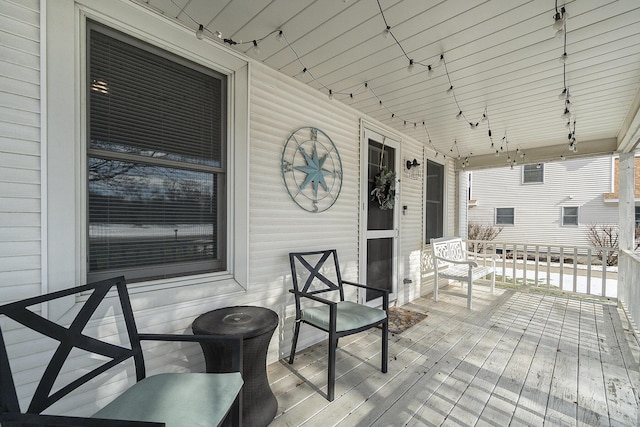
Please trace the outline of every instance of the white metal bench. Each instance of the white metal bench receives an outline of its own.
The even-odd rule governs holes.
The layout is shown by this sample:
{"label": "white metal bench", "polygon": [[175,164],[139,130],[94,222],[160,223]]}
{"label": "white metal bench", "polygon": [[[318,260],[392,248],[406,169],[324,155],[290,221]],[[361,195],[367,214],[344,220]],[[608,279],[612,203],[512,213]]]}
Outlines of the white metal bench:
{"label": "white metal bench", "polygon": [[[491,254],[473,254],[475,258],[480,258],[485,260],[484,265],[479,265],[476,261],[468,259],[468,253],[466,249],[466,244],[460,237],[442,237],[444,238],[431,239],[431,244],[433,253],[434,275],[434,301],[438,301],[438,283],[440,278],[444,278],[467,283],[467,308],[472,309],[472,286],[474,281],[491,274],[491,293],[494,294],[495,278],[495,255]],[[455,295],[464,296],[460,294],[451,293]]]}

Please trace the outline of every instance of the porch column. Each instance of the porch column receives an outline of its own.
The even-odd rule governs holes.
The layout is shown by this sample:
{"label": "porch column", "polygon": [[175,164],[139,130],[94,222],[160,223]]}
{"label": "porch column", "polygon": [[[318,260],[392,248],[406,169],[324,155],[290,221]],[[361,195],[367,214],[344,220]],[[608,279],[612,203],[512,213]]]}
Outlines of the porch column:
{"label": "porch column", "polygon": [[634,246],[635,220],[635,184],[634,175],[635,157],[634,152],[620,154],[619,159],[619,250],[633,250]]}
{"label": "porch column", "polygon": [[468,201],[469,179],[469,172],[461,170],[457,173],[458,203],[458,223],[457,225],[458,231],[457,235],[464,239],[468,239]]}

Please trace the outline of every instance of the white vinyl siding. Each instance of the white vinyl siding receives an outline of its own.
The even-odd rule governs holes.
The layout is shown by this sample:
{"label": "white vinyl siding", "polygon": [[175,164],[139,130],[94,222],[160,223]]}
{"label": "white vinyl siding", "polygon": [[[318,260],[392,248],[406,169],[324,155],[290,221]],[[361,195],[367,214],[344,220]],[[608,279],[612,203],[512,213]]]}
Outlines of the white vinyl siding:
{"label": "white vinyl siding", "polygon": [[39,9],[37,1],[2,1],[0,5],[0,25],[3,40],[0,44],[0,283],[9,286],[0,293],[0,303],[37,294],[41,287],[41,262],[40,143],[40,54]]}

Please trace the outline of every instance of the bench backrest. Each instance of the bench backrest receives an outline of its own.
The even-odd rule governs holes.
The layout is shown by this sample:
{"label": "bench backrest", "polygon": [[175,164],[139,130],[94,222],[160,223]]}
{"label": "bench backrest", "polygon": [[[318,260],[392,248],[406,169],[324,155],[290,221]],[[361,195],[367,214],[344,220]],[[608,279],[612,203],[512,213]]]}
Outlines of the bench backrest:
{"label": "bench backrest", "polygon": [[[53,351],[26,412],[38,414],[77,388],[111,368],[130,358],[134,359],[138,382],[146,376],[140,341],[136,327],[124,277],[119,277],[43,295],[0,306],[0,314],[10,318],[29,329],[58,342],[57,348]],[[118,345],[87,335],[85,327],[112,288],[116,289],[118,298],[113,298],[113,302],[109,301],[108,311],[118,314],[123,314],[129,340],[129,347]],[[4,338],[0,329],[0,413],[12,412],[21,413]],[[54,322],[41,316],[28,308],[42,303],[79,294],[83,294],[79,300],[84,301],[72,320],[63,324]],[[62,369],[74,348],[97,355],[102,363],[85,373],[79,373],[77,377],[66,380],[69,375],[60,375]],[[50,352],[42,352],[40,357],[45,357]]]}
{"label": "bench backrest", "polygon": [[466,243],[459,237],[441,237],[443,238],[431,239],[431,244],[434,257],[434,263],[438,262],[438,267],[449,265],[452,263],[447,262],[447,260],[460,261],[466,261],[467,259]]}

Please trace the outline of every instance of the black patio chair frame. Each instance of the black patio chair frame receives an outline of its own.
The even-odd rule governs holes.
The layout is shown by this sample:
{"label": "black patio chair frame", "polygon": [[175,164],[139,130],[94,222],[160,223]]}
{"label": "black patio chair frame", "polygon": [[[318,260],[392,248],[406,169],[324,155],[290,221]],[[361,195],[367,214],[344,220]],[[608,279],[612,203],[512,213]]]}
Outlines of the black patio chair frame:
{"label": "black patio chair frame", "polygon": [[[305,252],[293,252],[289,254],[292,276],[293,287],[290,291],[295,297],[296,318],[289,363],[293,365],[298,337],[301,323],[305,323],[329,333],[327,395],[327,400],[333,401],[335,394],[335,375],[336,353],[339,338],[361,332],[380,325],[382,330],[381,372],[386,373],[388,368],[388,318],[389,290],[364,285],[342,279],[336,249]],[[339,301],[345,301],[343,285],[345,284],[380,293],[382,297],[382,309],[385,313],[384,319],[361,325],[355,328],[337,332],[336,327],[338,315],[336,296],[333,300],[326,298],[337,292],[339,296]],[[303,319],[301,303],[301,298],[306,298],[328,306],[329,310],[329,328],[324,328]],[[302,286],[298,283],[297,264],[303,266],[310,275]],[[322,273],[323,267],[329,269],[336,278],[335,282]],[[322,283],[326,287],[318,286],[318,289],[310,290],[313,283]],[[316,258],[320,256],[313,266],[308,258]],[[325,297],[317,296],[322,293]]]}
{"label": "black patio chair frame", "polygon": [[[124,277],[118,277],[67,289],[7,304],[0,306],[0,313],[28,328],[60,342],[40,379],[35,392],[25,413],[21,412],[4,338],[0,329],[0,425],[5,426],[106,426],[138,427],[165,426],[162,422],[137,421],[41,414],[47,408],[87,382],[132,357],[138,382],[145,378],[146,374],[141,344],[142,340],[171,341],[180,341],[223,344],[229,349],[231,360],[231,371],[242,373],[242,339],[209,335],[185,335],[138,333]],[[130,348],[100,340],[83,334],[83,330],[100,304],[112,289],[116,289],[129,340]],[[85,301],[68,328],[43,317],[27,308],[34,305],[82,293]],[[64,384],[56,384],[64,364],[74,347],[108,358],[104,363],[76,379]],[[222,422],[242,425],[241,394],[239,391],[232,406],[228,410]],[[52,392],[55,384],[57,390]]]}

